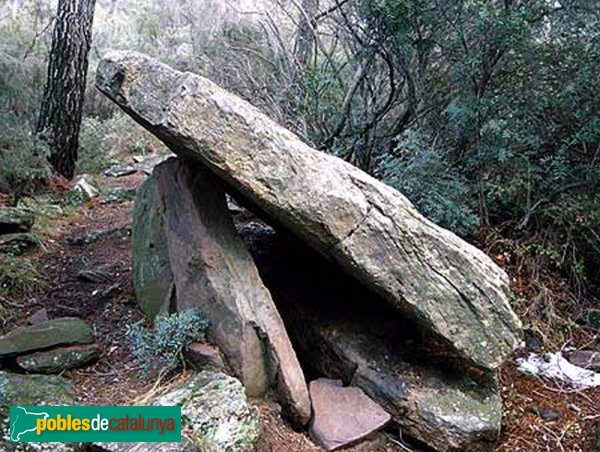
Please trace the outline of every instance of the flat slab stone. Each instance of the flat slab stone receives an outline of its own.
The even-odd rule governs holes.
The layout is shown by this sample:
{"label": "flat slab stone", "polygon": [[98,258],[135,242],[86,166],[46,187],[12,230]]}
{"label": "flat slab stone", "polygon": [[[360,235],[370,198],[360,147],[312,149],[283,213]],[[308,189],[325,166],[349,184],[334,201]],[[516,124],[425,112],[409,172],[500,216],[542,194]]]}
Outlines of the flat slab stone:
{"label": "flat slab stone", "polygon": [[369,436],[383,427],[390,421],[391,417],[385,410],[366,395],[361,389],[354,387],[343,387],[342,381],[322,378],[310,383],[309,388],[314,413],[310,428],[310,437],[326,450],[331,451],[343,447],[349,446]]}
{"label": "flat slab stone", "polygon": [[97,87],[180,156],[197,161],[225,181],[233,192],[253,205],[270,221],[285,228],[339,265],[419,326],[424,333],[435,336],[454,354],[485,370],[498,368],[520,343],[521,325],[509,303],[510,290],[508,277],[488,256],[452,233],[432,223],[422,216],[402,194],[341,159],[310,147],[288,130],[277,124],[251,105],[208,80],[195,74],[179,72],[147,56],[133,52],[115,52],[102,59],[97,71]]}
{"label": "flat slab stone", "polygon": [[24,354],[31,351],[44,349],[58,345],[77,344],[88,344],[93,342],[93,333],[91,327],[82,319],[70,317],[65,317],[46,321],[32,325],[20,327],[16,328],[5,335],[0,337],[0,356]]}
{"label": "flat slab stone", "polygon": [[16,360],[18,365],[22,368],[28,371],[38,373],[59,373],[66,370],[85,366],[97,360],[101,356],[100,348],[94,343],[89,345],[79,345],[67,347],[62,347],[50,350],[38,352],[31,354],[19,356]]}

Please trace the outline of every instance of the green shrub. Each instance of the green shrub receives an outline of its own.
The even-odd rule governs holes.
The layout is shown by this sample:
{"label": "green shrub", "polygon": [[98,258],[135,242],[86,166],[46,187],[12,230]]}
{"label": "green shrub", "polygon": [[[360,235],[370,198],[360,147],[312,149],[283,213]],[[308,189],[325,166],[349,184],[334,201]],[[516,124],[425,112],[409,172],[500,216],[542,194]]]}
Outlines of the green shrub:
{"label": "green shrub", "polygon": [[419,211],[429,219],[439,225],[451,230],[462,237],[471,234],[480,224],[479,216],[474,212],[469,203],[472,197],[471,190],[466,180],[457,169],[448,164],[445,153],[438,149],[433,149],[427,146],[422,137],[416,134],[409,134],[399,143],[399,151],[392,155],[388,154],[381,157],[378,162],[379,171],[383,181],[397,189],[413,202]]}
{"label": "green shrub", "polygon": [[49,150],[45,143],[33,135],[26,125],[18,122],[16,117],[6,115],[0,117],[0,191],[13,194],[17,197],[34,192],[41,187],[51,174],[51,169],[47,161]]}
{"label": "green shrub", "polygon": [[209,324],[198,309],[194,308],[168,315],[161,315],[156,318],[153,329],[148,329],[144,327],[142,322],[138,322],[128,327],[126,334],[130,341],[130,346],[134,357],[141,367],[142,374],[146,376],[157,373],[161,374],[174,369],[183,362],[182,353],[184,348],[192,342],[203,340]]}

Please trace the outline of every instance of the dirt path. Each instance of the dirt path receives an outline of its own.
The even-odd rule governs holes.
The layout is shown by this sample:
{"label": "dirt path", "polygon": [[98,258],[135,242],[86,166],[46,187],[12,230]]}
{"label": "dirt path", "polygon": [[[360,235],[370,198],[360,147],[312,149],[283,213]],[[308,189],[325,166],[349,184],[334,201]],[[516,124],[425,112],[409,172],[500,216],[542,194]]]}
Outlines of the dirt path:
{"label": "dirt path", "polygon": [[[128,199],[107,203],[97,199],[80,208],[73,214],[55,221],[54,244],[35,252],[34,256],[50,284],[47,289],[33,295],[29,304],[21,309],[14,324],[24,324],[28,316],[42,307],[46,309],[50,317],[75,316],[83,318],[93,325],[96,338],[103,351],[103,357],[92,366],[64,373],[64,377],[72,381],[82,404],[114,405],[132,403],[149,391],[153,384],[140,379],[137,367],[130,354],[125,334],[128,325],[143,319],[135,301],[131,279],[131,212],[133,201]],[[549,383],[527,377],[517,372],[515,364],[510,362],[500,371],[505,413],[502,438],[497,450],[508,451],[594,451],[596,442],[596,426],[600,418],[600,389],[581,392],[572,392],[558,389]],[[265,433],[261,450],[274,451],[306,451],[319,450],[305,435],[292,431],[281,419],[276,405],[262,401],[259,406],[265,427]],[[143,180],[143,176],[138,173],[126,177],[107,179],[106,183],[113,187],[134,188]],[[99,270],[106,276],[101,282],[87,282],[77,277],[82,270]],[[551,420],[542,418],[539,413],[544,410],[556,413],[557,417]],[[377,450],[406,450],[391,443]]]}

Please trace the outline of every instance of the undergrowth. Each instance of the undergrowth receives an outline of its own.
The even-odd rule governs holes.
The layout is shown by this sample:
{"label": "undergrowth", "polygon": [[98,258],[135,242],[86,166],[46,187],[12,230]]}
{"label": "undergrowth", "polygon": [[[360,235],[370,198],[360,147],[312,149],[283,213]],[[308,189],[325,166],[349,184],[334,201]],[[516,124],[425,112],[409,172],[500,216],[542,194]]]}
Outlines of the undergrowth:
{"label": "undergrowth", "polygon": [[156,318],[152,329],[146,328],[141,321],[127,327],[126,335],[130,342],[130,348],[135,359],[138,363],[143,377],[154,375],[163,375],[183,364],[183,351],[186,346],[193,342],[204,340],[208,325],[208,323],[199,309],[193,308],[177,313],[160,315]]}

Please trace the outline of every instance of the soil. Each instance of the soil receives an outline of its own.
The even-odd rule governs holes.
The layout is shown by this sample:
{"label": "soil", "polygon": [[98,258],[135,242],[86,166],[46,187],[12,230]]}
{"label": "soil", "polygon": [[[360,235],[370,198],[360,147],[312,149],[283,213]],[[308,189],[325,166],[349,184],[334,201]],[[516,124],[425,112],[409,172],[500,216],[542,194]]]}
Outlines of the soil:
{"label": "soil", "polygon": [[[95,199],[65,218],[56,219],[53,226],[52,242],[34,252],[33,258],[39,262],[45,276],[50,283],[46,289],[33,294],[19,311],[14,321],[6,329],[25,322],[30,315],[42,307],[46,308],[50,317],[75,316],[83,318],[93,325],[96,339],[103,351],[103,357],[93,365],[82,369],[65,372],[64,377],[72,381],[81,404],[114,405],[135,403],[154,390],[153,383],[141,379],[138,366],[130,354],[126,334],[127,326],[144,319],[135,302],[131,279],[130,227],[133,202],[129,199],[108,203]],[[580,451],[591,452],[596,450],[596,433],[600,419],[600,388],[583,391],[575,391],[558,388],[554,383],[533,378],[518,372],[513,359],[499,371],[505,412],[501,439],[497,451]],[[282,419],[277,405],[269,401],[257,402],[264,425],[264,436],[260,449],[267,451],[315,451],[320,450],[305,433],[294,432]],[[140,173],[124,177],[105,180],[109,185],[127,188],[135,187],[144,179]],[[77,277],[81,270],[101,270],[107,274],[106,280],[98,282],[86,282]],[[397,443],[399,436],[390,434],[388,444],[375,450],[390,451],[413,450]]]}

